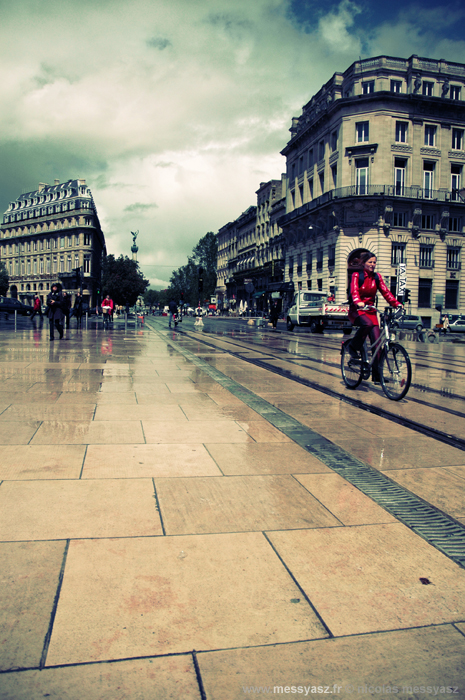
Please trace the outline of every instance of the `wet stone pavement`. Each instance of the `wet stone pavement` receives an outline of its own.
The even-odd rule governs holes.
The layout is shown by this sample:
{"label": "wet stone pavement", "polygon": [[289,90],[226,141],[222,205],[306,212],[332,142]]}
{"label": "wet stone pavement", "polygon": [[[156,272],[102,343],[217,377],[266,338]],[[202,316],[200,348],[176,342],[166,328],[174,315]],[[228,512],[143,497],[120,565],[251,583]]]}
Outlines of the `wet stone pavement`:
{"label": "wet stone pavement", "polygon": [[[45,328],[0,334],[0,599],[0,700],[36,700],[47,697],[63,700],[230,700],[267,695],[397,696],[412,698],[446,694],[465,699],[465,569],[423,539],[317,457],[299,439],[291,408],[298,402],[308,408],[301,426],[360,459],[361,436],[354,438],[358,413],[334,398],[242,362],[196,340],[171,332],[158,320],[137,331],[68,330],[65,340],[49,343]],[[392,424],[377,416],[368,416],[362,428],[372,463],[395,482],[464,523],[465,452],[449,447],[438,449],[435,441],[401,428],[401,449],[392,450],[380,466],[376,461],[376,444],[390,434]]]}

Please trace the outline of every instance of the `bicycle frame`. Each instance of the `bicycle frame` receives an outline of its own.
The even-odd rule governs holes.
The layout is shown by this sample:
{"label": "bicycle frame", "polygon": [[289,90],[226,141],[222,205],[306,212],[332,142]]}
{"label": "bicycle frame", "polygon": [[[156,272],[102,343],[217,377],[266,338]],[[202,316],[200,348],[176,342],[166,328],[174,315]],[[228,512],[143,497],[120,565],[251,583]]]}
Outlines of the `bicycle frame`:
{"label": "bicycle frame", "polygon": [[[381,332],[379,337],[374,344],[370,345],[371,351],[371,358],[369,361],[369,357],[366,338],[362,350],[362,360],[366,366],[367,370],[372,368],[376,356],[382,347],[386,347],[390,341],[390,329],[388,324],[386,311],[381,315],[379,311],[377,311],[378,316],[382,318],[382,323]],[[386,310],[390,312],[390,309]]]}

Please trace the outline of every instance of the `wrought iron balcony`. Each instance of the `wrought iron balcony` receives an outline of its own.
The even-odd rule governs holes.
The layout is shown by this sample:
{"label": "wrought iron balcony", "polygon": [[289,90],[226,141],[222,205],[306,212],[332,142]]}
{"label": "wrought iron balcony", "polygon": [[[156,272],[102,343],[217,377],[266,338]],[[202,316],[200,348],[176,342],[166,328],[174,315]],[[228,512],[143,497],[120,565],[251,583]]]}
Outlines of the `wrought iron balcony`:
{"label": "wrought iron balcony", "polygon": [[410,199],[434,202],[453,202],[460,205],[465,203],[464,197],[457,191],[450,191],[426,189],[419,186],[401,187],[403,186],[382,184],[380,185],[354,185],[333,189],[306,203],[281,217],[277,223],[281,226],[308,213],[329,202],[339,199],[354,197],[387,197],[399,199]]}

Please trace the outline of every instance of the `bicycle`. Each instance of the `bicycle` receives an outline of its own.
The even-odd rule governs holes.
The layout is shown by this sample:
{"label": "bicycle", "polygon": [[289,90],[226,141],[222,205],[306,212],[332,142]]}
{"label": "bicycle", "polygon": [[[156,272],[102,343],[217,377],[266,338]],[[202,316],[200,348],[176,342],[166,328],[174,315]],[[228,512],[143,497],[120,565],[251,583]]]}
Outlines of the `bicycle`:
{"label": "bicycle", "polygon": [[[404,312],[402,308],[395,309],[387,307],[381,317],[382,322],[380,338],[371,346],[371,359],[369,359],[366,340],[361,351],[356,358],[351,355],[348,348],[351,339],[344,341],[341,347],[341,372],[344,383],[350,389],[356,389],[362,381],[369,379],[373,362],[378,352],[382,347],[379,365],[379,371],[381,387],[389,400],[399,401],[406,395],[410,387],[412,376],[411,362],[408,354],[404,347],[391,339],[391,327],[395,321],[399,320]],[[376,310],[375,307],[366,306],[366,310]]]}

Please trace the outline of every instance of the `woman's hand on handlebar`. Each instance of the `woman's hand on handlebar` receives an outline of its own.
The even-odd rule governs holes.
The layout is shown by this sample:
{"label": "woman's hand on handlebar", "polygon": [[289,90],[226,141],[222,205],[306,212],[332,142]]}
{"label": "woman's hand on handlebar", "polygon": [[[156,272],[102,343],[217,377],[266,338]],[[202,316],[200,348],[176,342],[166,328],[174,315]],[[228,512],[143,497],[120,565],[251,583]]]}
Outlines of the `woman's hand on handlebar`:
{"label": "woman's hand on handlebar", "polygon": [[357,306],[359,309],[365,307],[365,302],[361,301],[357,303]]}

